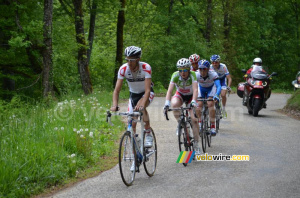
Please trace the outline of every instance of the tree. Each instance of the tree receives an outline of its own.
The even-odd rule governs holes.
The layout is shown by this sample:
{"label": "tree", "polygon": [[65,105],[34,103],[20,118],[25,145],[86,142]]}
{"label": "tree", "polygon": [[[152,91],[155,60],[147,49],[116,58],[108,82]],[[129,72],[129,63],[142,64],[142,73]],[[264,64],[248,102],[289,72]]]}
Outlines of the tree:
{"label": "tree", "polygon": [[90,58],[92,53],[93,43],[95,31],[96,14],[97,12],[97,5],[96,0],[93,0],[92,2],[92,6],[89,6],[90,12],[90,19],[89,34],[88,38],[89,46],[87,53],[88,61],[88,65],[90,62]]}
{"label": "tree", "polygon": [[83,8],[82,10],[82,0],[73,0],[73,3],[75,11],[75,21],[76,39],[78,47],[78,70],[80,75],[82,87],[84,92],[87,95],[93,92],[89,71],[88,64],[87,52],[87,48],[84,31]]}
{"label": "tree", "polygon": [[44,28],[43,26],[44,32],[43,34],[44,38],[44,44],[45,46],[43,52],[43,90],[43,97],[47,97],[49,94],[53,96],[53,81],[52,60],[52,26],[53,6],[53,0],[44,0]]}
{"label": "tree", "polygon": [[121,9],[118,12],[117,30],[117,41],[116,58],[116,62],[115,66],[114,75],[113,86],[115,86],[117,80],[117,76],[118,70],[120,65],[122,65],[123,57],[123,35],[125,20],[125,11],[124,11],[126,3],[126,0],[120,0],[121,5]]}

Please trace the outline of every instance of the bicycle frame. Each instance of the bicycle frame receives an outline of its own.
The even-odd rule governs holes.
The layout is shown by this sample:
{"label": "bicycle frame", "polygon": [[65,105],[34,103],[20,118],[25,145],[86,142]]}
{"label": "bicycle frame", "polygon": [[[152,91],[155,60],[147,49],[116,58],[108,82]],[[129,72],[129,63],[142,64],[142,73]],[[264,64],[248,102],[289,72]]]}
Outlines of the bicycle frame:
{"label": "bicycle frame", "polygon": [[[131,141],[134,145],[133,144],[133,148],[135,148],[137,152],[138,162],[138,166],[144,162],[145,160],[146,159],[151,156],[155,152],[152,152],[146,155],[144,155],[144,132],[144,125],[143,116],[142,112],[135,112],[131,113],[125,112],[118,112],[112,113],[109,111],[107,111],[107,122],[113,125],[111,121],[111,116],[114,115],[127,116],[127,123],[128,123],[127,127],[127,131],[131,132],[130,133]],[[137,141],[134,134],[135,134],[133,130],[132,125],[133,122],[140,122],[141,124],[141,138],[140,136],[141,142],[140,147],[138,147],[137,142]],[[136,117],[139,117],[139,119],[136,119]]]}
{"label": "bicycle frame", "polygon": [[[180,117],[180,121],[183,122],[187,122],[185,123],[189,122],[191,127],[192,127],[191,124],[191,118],[188,111],[186,110],[191,110],[191,107],[179,107],[181,108],[177,108],[169,109],[166,111],[165,112],[166,119],[169,120],[167,112],[170,111],[181,111]],[[187,134],[187,140],[188,144],[191,144],[190,136],[191,135]],[[187,129],[187,133],[189,133],[188,131]]]}

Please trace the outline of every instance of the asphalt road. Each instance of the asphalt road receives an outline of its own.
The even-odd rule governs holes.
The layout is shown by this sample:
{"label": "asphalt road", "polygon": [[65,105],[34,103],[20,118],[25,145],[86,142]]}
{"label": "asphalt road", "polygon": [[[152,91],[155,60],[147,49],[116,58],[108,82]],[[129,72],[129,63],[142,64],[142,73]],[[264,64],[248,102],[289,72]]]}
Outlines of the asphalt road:
{"label": "asphalt road", "polygon": [[279,113],[275,110],[283,108],[289,95],[281,94],[273,94],[267,103],[267,108],[260,111],[258,117],[250,116],[241,103],[242,99],[235,94],[231,94],[227,105],[228,119],[221,122],[220,131],[212,140],[212,147],[207,150],[209,155],[217,155],[221,153],[225,155],[250,155],[250,161],[194,161],[186,167],[176,163],[179,153],[175,131],[177,123],[170,113],[171,121],[166,121],[162,113],[162,107],[164,103],[164,98],[155,98],[149,109],[152,127],[155,131],[158,144],[158,161],[156,173],[153,177],[149,178],[143,169],[136,176],[133,186],[126,188],[121,179],[118,165],[96,177],[89,179],[77,184],[72,187],[59,192],[51,197],[61,198],[66,197],[145,197],[265,197],[300,197],[300,129],[300,121]]}

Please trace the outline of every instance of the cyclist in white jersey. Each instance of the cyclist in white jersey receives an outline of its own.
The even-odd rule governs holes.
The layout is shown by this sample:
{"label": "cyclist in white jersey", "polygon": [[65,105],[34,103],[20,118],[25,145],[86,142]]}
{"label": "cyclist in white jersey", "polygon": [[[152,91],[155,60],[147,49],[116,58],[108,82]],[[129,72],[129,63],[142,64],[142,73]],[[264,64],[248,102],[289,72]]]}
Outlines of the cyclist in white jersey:
{"label": "cyclist in white jersey", "polygon": [[[226,97],[227,91],[231,91],[230,85],[231,87],[232,80],[231,76],[225,64],[221,63],[220,62],[220,56],[218,55],[212,55],[210,59],[212,64],[211,63],[210,69],[214,70],[218,75],[220,80],[221,86],[222,91],[221,92],[222,101],[223,117],[225,120],[227,117],[227,113],[225,109],[227,99]],[[226,81],[227,79],[227,83],[226,85]]]}
{"label": "cyclist in white jersey", "polygon": [[[199,70],[196,74],[197,79],[198,83],[198,97],[201,98],[212,98],[219,101],[219,97],[218,97],[221,91],[220,80],[218,79],[218,75],[215,71],[209,70],[210,66],[210,63],[206,60],[200,60],[198,66],[199,64]],[[208,101],[207,104],[208,104],[210,120],[211,129],[210,132],[212,136],[216,136],[215,123],[215,116],[214,101]],[[197,111],[198,117],[201,118],[201,111],[203,104],[202,100],[198,102],[199,107]]]}
{"label": "cyclist in white jersey", "polygon": [[[166,100],[164,109],[167,110],[171,105],[173,109],[174,108],[180,108],[184,103],[188,104],[191,103],[191,106],[197,106],[196,100],[197,98],[198,92],[196,75],[194,71],[190,71],[190,61],[185,58],[181,58],[177,63],[178,71],[173,73],[171,79],[166,96]],[[192,120],[192,127],[195,140],[194,145],[196,156],[201,154],[199,143],[198,143],[200,138],[199,135],[199,127],[197,121],[192,112],[190,112]],[[172,111],[177,121],[179,121],[180,112],[176,111]],[[176,86],[176,93],[172,98],[172,91]]]}
{"label": "cyclist in white jersey", "polygon": [[[151,86],[152,85],[151,78],[151,69],[150,65],[144,62],[140,62],[141,52],[142,54],[141,48],[134,46],[130,46],[125,49],[125,60],[128,62],[121,66],[118,72],[118,80],[117,80],[113,95],[113,106],[111,107],[111,111],[119,111],[118,103],[119,95],[122,85],[124,79],[126,79],[130,90],[130,95],[128,107],[128,112],[137,111],[142,111],[145,124],[145,147],[152,147],[153,139],[151,134],[151,130],[149,116],[146,108],[152,101],[154,97],[154,92]],[[136,131],[136,122],[133,122],[132,125],[134,132]]]}
{"label": "cyclist in white jersey", "polygon": [[200,59],[200,56],[197,54],[192,54],[189,58],[189,60],[191,64],[191,71],[196,71],[194,72],[198,71],[198,63]]}

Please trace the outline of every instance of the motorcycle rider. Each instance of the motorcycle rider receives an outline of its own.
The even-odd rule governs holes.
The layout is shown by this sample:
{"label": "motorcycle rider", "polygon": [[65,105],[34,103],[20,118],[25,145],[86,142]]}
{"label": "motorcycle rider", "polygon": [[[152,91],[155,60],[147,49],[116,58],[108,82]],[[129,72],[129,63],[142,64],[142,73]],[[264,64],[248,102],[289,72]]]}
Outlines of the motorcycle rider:
{"label": "motorcycle rider", "polygon": [[[299,71],[296,76],[296,80],[292,81],[292,84],[294,86],[294,90],[296,90],[296,87],[295,84],[298,84],[298,86],[300,85],[300,71]],[[300,88],[298,87],[298,88]]]}
{"label": "motorcycle rider", "polygon": [[[250,77],[251,77],[251,71],[252,71],[254,66],[261,66],[262,68],[262,59],[258,57],[253,60],[253,64],[249,70],[248,68],[247,74],[246,72],[245,78]],[[267,72],[266,71],[262,69],[263,72]]]}
{"label": "motorcycle rider", "polygon": [[[253,60],[253,64],[249,70],[248,68],[248,70],[244,76],[246,83],[248,78],[251,78],[251,73],[255,67],[256,70],[261,70],[263,72],[268,73],[263,69],[262,64],[262,59],[258,57]],[[244,90],[243,99],[243,105],[246,106],[247,106],[247,100],[246,95]],[[266,108],[267,105],[265,101],[262,108]],[[271,93],[272,92],[270,92],[267,98],[268,99],[270,97]]]}

